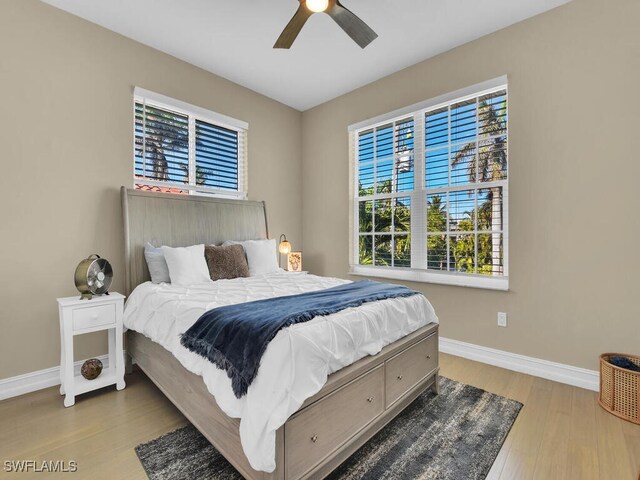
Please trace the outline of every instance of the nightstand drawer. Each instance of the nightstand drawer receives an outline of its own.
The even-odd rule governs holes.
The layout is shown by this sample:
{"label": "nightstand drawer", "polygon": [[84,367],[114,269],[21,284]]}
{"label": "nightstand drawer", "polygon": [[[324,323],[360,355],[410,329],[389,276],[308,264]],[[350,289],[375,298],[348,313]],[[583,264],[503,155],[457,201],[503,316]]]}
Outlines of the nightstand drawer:
{"label": "nightstand drawer", "polygon": [[115,305],[113,304],[105,305],[89,306],[82,308],[73,310],[73,331],[88,329],[107,325],[111,324],[115,325],[116,322]]}

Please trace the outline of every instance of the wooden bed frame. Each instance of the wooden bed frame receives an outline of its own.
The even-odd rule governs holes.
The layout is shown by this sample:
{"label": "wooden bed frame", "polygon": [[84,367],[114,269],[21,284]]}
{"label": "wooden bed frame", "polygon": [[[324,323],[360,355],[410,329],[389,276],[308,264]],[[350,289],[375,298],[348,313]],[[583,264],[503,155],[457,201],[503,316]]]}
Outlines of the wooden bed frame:
{"label": "wooden bed frame", "polygon": [[[201,377],[186,370],[171,353],[139,333],[132,331],[127,332],[127,352],[145,373],[189,420],[244,477],[250,479],[277,480],[307,478],[323,478],[338,466],[428,388],[438,391],[438,324],[432,323],[389,345],[376,355],[366,357],[331,375],[323,388],[303,404],[276,433],[276,470],[271,473],[260,472],[251,468],[240,443],[238,419],[228,417],[218,406],[214,398],[208,391]],[[231,239],[238,240],[268,238],[265,203],[261,202],[150,193],[121,187],[125,240],[126,291],[127,295],[139,284],[150,279],[144,258],[144,244],[149,242],[155,245],[186,246],[200,243],[215,244]]]}

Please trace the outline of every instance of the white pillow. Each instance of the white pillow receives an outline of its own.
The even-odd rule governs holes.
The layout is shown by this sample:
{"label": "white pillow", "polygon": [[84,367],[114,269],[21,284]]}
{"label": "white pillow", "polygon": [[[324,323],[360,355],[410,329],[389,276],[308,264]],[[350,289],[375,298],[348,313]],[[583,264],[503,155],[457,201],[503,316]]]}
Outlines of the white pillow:
{"label": "white pillow", "polygon": [[276,253],[276,242],[274,238],[269,240],[228,241],[224,242],[223,246],[237,244],[241,244],[245,251],[250,272],[250,276],[255,276],[279,271]]}
{"label": "white pillow", "polygon": [[144,253],[146,261],[151,278],[152,283],[170,283],[170,276],[168,267],[161,247],[155,247],[148,242],[145,246]]}
{"label": "white pillow", "polygon": [[207,282],[211,281],[204,253],[204,244],[187,247],[181,247],[175,248],[162,246],[162,250],[167,264],[172,284],[180,286],[188,286],[193,284]]}

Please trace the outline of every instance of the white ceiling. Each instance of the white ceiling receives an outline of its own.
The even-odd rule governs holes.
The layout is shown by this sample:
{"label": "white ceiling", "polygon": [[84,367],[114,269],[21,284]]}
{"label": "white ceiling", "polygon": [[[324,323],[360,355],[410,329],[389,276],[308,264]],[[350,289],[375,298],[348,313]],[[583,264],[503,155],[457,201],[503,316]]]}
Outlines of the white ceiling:
{"label": "white ceiling", "polygon": [[326,14],[316,14],[311,17],[290,50],[274,50],[273,44],[297,8],[298,0],[42,0],[47,3],[174,56],[302,111],[457,46],[568,2],[570,0],[342,0],[343,4],[370,25],[380,37],[362,51]]}

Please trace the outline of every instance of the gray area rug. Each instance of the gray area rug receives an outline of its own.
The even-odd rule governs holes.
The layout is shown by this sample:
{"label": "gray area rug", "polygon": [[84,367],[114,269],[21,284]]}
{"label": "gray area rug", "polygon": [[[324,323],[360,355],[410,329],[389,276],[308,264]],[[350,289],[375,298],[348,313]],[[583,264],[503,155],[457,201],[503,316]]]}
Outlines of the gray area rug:
{"label": "gray area rug", "polygon": [[[485,479],[522,406],[518,402],[442,377],[440,381],[441,393],[437,396],[430,391],[424,393],[328,477],[333,480],[370,479],[447,479],[456,480]],[[150,479],[177,480],[181,479],[238,480],[243,478],[209,443],[191,424],[149,442],[137,446],[135,450]]]}

